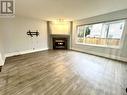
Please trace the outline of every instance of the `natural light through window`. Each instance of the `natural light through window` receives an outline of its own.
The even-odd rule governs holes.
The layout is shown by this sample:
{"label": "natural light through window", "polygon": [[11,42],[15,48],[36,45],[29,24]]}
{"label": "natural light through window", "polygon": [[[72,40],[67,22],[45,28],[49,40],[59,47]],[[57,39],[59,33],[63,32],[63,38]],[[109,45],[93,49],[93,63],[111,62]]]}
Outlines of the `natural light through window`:
{"label": "natural light through window", "polygon": [[125,21],[123,20],[121,21],[117,21],[102,23],[93,24],[89,25],[81,25],[77,27],[77,43],[82,44],[92,45],[105,46],[114,47],[118,47],[120,46],[121,38],[123,33]]}

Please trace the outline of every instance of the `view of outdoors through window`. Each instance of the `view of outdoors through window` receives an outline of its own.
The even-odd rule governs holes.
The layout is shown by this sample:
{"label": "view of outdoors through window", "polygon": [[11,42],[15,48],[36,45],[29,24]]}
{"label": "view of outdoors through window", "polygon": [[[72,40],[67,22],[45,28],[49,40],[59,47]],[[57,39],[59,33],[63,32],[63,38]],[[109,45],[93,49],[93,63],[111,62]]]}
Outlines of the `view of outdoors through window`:
{"label": "view of outdoors through window", "polygon": [[110,22],[102,23],[87,25],[78,26],[77,29],[77,42],[81,44],[91,44],[95,45],[108,46],[115,46],[115,47],[120,45],[120,42],[122,35],[124,27],[125,21],[121,20],[123,21],[118,21]]}

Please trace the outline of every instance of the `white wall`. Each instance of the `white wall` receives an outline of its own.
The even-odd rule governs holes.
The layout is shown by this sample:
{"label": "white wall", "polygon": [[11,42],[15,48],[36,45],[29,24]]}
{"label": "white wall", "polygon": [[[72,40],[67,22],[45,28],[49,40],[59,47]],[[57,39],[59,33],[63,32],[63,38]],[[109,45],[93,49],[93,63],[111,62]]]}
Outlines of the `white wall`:
{"label": "white wall", "polygon": [[[0,19],[0,23],[1,29],[0,27],[0,32],[3,32],[3,37],[4,35],[3,39],[5,51],[5,55],[8,56],[20,54],[27,52],[34,51],[43,50],[48,49],[47,40],[47,22],[45,21],[40,20],[36,19],[29,18],[23,17],[14,17],[16,18]],[[34,31],[38,30],[40,34],[38,37],[34,36],[33,38],[29,36],[26,34],[29,30]]]}
{"label": "white wall", "polygon": [[89,18],[76,21],[75,20],[73,26],[72,41],[72,49],[75,50],[76,50],[88,53],[95,54],[101,56],[103,56],[111,58],[120,60],[127,61],[127,19],[126,22],[125,28],[124,30],[124,34],[122,38],[122,44],[121,48],[117,49],[112,48],[108,48],[95,46],[84,45],[76,44],[76,26],[78,25],[87,24],[99,22],[106,21],[114,20],[116,19],[127,18],[127,10],[121,10],[123,11],[119,11],[107,14],[102,15]]}

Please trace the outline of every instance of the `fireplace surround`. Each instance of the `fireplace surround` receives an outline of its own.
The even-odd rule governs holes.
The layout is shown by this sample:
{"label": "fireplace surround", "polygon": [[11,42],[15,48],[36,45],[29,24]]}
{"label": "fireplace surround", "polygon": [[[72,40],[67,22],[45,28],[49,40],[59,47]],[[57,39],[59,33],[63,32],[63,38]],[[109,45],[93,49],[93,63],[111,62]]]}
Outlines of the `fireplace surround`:
{"label": "fireplace surround", "polygon": [[67,38],[53,38],[53,49],[67,49]]}
{"label": "fireplace surround", "polygon": [[49,46],[49,49],[56,49],[54,50],[61,49],[70,49],[70,35],[49,35],[48,39],[49,43],[48,41],[49,45],[48,43]]}

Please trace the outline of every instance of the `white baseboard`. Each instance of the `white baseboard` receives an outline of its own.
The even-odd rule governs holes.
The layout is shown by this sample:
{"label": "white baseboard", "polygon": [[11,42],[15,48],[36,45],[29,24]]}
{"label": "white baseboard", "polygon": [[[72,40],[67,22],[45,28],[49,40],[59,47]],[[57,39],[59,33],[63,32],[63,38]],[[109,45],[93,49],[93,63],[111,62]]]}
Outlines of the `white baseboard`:
{"label": "white baseboard", "polygon": [[4,60],[0,59],[0,66],[3,66],[4,64]]}
{"label": "white baseboard", "polygon": [[0,54],[0,66],[3,66],[5,62],[5,57],[3,60],[1,55]]}
{"label": "white baseboard", "polygon": [[86,53],[95,55],[104,57],[116,60],[127,62],[127,58],[122,57],[109,54],[106,54],[102,53],[104,54],[92,51],[86,51],[73,48],[71,49],[77,51],[78,51]]}
{"label": "white baseboard", "polygon": [[5,62],[6,58],[5,57],[2,61],[3,64],[1,65],[3,66]]}
{"label": "white baseboard", "polygon": [[8,53],[5,54],[5,57],[11,57],[12,56],[25,54],[30,53],[41,51],[48,50],[48,48],[44,48],[42,49],[32,50],[28,50],[16,52]]}

